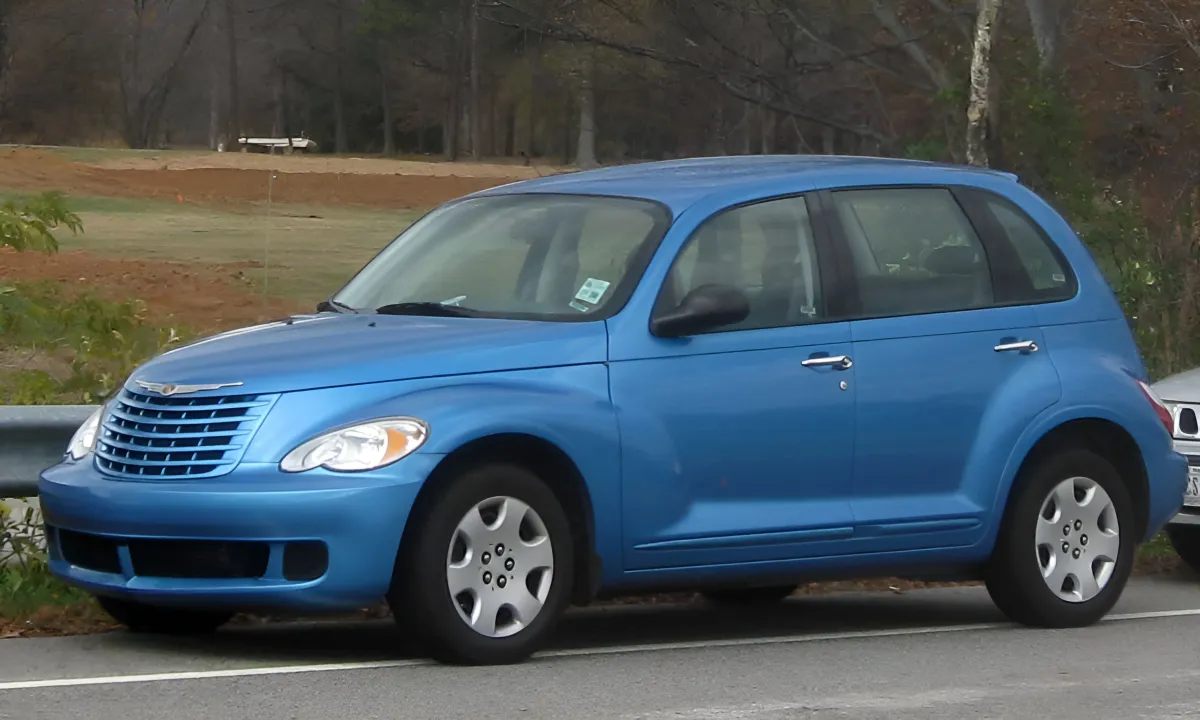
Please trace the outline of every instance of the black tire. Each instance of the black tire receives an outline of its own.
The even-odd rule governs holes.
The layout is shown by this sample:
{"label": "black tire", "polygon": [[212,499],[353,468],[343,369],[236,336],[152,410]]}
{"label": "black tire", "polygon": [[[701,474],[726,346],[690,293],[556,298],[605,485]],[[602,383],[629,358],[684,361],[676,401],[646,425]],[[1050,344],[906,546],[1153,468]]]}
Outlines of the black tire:
{"label": "black tire", "polygon": [[[1090,626],[1104,617],[1114,606],[1124,589],[1131,572],[1138,541],[1135,537],[1136,521],[1129,492],[1115,467],[1101,456],[1087,450],[1071,448],[1036,460],[1019,474],[1004,514],[993,554],[986,571],[986,586],[995,604],[1013,621],[1034,627],[1071,628]],[[1080,602],[1067,602],[1053,593],[1043,579],[1038,565],[1035,532],[1043,502],[1058,483],[1072,477],[1089,478],[1101,486],[1111,499],[1119,526],[1119,547],[1113,571],[1106,585],[1091,599]]]}
{"label": "black tire", "polygon": [[1168,525],[1166,529],[1168,539],[1176,553],[1193,572],[1200,573],[1200,526]]}
{"label": "black tire", "polygon": [[214,632],[233,618],[234,612],[202,611],[148,605],[132,601],[101,596],[97,596],[97,600],[102,609],[118,622],[132,632],[150,634],[179,635],[202,635]]}
{"label": "black tire", "polygon": [[782,586],[750,587],[715,588],[700,593],[706,601],[715,605],[733,607],[773,605],[781,602],[795,592],[797,585]]}
{"label": "black tire", "polygon": [[[569,518],[553,491],[536,475],[521,467],[508,464],[488,464],[464,471],[439,488],[420,516],[410,517],[415,524],[406,535],[393,584],[387,599],[401,627],[415,632],[428,654],[440,663],[460,665],[498,665],[522,662],[543,646],[570,603],[570,591],[574,576],[574,550]],[[475,631],[461,618],[450,593],[446,572],[447,556],[458,524],[476,504],[497,496],[507,496],[528,504],[541,518],[552,546],[553,569],[548,593],[540,611],[529,624],[506,637],[490,637]]]}

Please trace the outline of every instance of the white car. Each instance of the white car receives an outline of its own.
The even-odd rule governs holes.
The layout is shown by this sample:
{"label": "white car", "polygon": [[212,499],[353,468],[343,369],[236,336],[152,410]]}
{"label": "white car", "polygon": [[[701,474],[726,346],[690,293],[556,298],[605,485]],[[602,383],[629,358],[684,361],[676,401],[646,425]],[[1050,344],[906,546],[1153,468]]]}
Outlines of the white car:
{"label": "white car", "polygon": [[1200,367],[1168,377],[1152,386],[1172,414],[1174,445],[1176,450],[1188,458],[1189,470],[1189,479],[1185,493],[1183,509],[1169,522],[1166,530],[1172,546],[1184,562],[1196,572],[1200,572]]}

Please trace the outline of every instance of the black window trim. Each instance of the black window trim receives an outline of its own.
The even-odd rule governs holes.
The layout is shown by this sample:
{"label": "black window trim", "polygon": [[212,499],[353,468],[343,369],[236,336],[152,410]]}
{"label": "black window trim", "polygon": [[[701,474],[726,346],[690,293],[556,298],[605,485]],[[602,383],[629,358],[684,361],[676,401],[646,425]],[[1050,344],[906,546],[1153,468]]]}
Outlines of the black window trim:
{"label": "black window trim", "polygon": [[1066,256],[1041,225],[1016,204],[999,193],[971,186],[952,186],[951,190],[982,238],[986,238],[1005,255],[1008,262],[1015,263],[1016,268],[1007,268],[1024,280],[1031,297],[1047,291],[1040,291],[1033,287],[1019,253],[999,219],[988,205],[989,201],[994,201],[1006,207],[1033,230],[1058,264],[1064,275],[1067,293],[1057,293],[1052,297],[1036,300],[1031,299],[1010,303],[1021,305],[1038,305],[1070,301],[1078,295],[1079,283],[1073,268]]}
{"label": "black window trim", "polygon": [[757,198],[730,205],[708,215],[686,237],[675,254],[662,280],[647,320],[649,333],[657,338],[652,329],[653,322],[659,313],[669,309],[665,307],[664,300],[667,294],[667,285],[678,262],[698,235],[709,223],[726,214],[762,204],[800,199],[804,201],[812,235],[817,267],[817,281],[825,314],[812,322],[753,328],[721,327],[698,333],[691,337],[708,335],[794,329],[843,322],[842,311],[845,306],[841,271],[837,268],[836,247],[829,234],[829,223],[824,206],[818,199],[816,190],[801,191]]}
{"label": "black window trim", "polygon": [[1034,227],[1056,258],[1070,282],[1073,293],[1068,297],[1058,297],[1041,300],[1026,299],[1000,302],[996,300],[986,306],[917,313],[878,314],[869,315],[862,312],[862,298],[845,228],[836,212],[833,195],[840,192],[891,190],[938,190],[948,192],[960,210],[982,246],[989,269],[994,295],[998,280],[1004,281],[1004,273],[1018,272],[1024,277],[1026,271],[1015,248],[989,209],[980,209],[977,204],[984,200],[969,193],[985,194],[1006,201],[1003,195],[969,185],[940,183],[906,183],[902,184],[882,184],[850,185],[814,190],[812,194],[822,207],[822,214],[836,260],[833,265],[840,294],[840,319],[846,321],[861,321],[879,319],[928,316],[1016,307],[1028,307],[1068,301],[1078,295],[1078,283],[1072,267],[1055,243],[1050,240],[1043,228],[1012,202],[1007,203]]}

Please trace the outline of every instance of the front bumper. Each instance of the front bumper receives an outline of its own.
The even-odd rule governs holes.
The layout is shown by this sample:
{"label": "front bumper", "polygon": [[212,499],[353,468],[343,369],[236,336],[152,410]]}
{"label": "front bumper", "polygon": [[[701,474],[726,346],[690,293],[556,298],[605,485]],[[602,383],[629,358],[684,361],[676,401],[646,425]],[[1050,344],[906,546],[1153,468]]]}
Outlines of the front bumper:
{"label": "front bumper", "polygon": [[229,474],[213,480],[136,482],[109,479],[95,470],[90,459],[58,465],[41,473],[38,496],[46,523],[52,573],[68,583],[98,594],[158,604],[251,609],[347,610],[379,601],[390,584],[402,532],[421,485],[441,456],[416,454],[380,471],[350,475],[316,471],[293,476],[279,471],[277,465],[244,463]]}
{"label": "front bumper", "polygon": [[[1185,497],[1185,503],[1175,515],[1169,520],[1168,525],[1175,526],[1196,526],[1200,527],[1200,505],[1188,504],[1188,500]],[[1200,456],[1188,456],[1188,461],[1190,474],[1193,474],[1200,470]]]}
{"label": "front bumper", "polygon": [[[1200,467],[1200,442],[1177,438],[1173,440],[1174,450],[1185,457],[1189,468],[1189,473],[1195,473]],[[1169,521],[1168,525],[1191,525],[1200,526],[1200,506],[1186,504],[1186,498],[1185,503]]]}

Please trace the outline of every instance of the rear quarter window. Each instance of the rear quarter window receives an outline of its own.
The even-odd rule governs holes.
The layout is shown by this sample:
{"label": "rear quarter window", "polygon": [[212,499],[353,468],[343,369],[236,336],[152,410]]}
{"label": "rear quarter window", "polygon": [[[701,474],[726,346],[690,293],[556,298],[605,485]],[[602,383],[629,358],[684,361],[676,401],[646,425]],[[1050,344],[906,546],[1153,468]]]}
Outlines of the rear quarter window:
{"label": "rear quarter window", "polygon": [[1065,260],[1052,246],[1050,240],[1031,218],[1009,201],[989,193],[981,193],[977,195],[996,223],[996,227],[1010,243],[1018,258],[1028,283],[1026,291],[1033,290],[1027,301],[1041,302],[1071,298],[1075,291],[1073,278]]}

